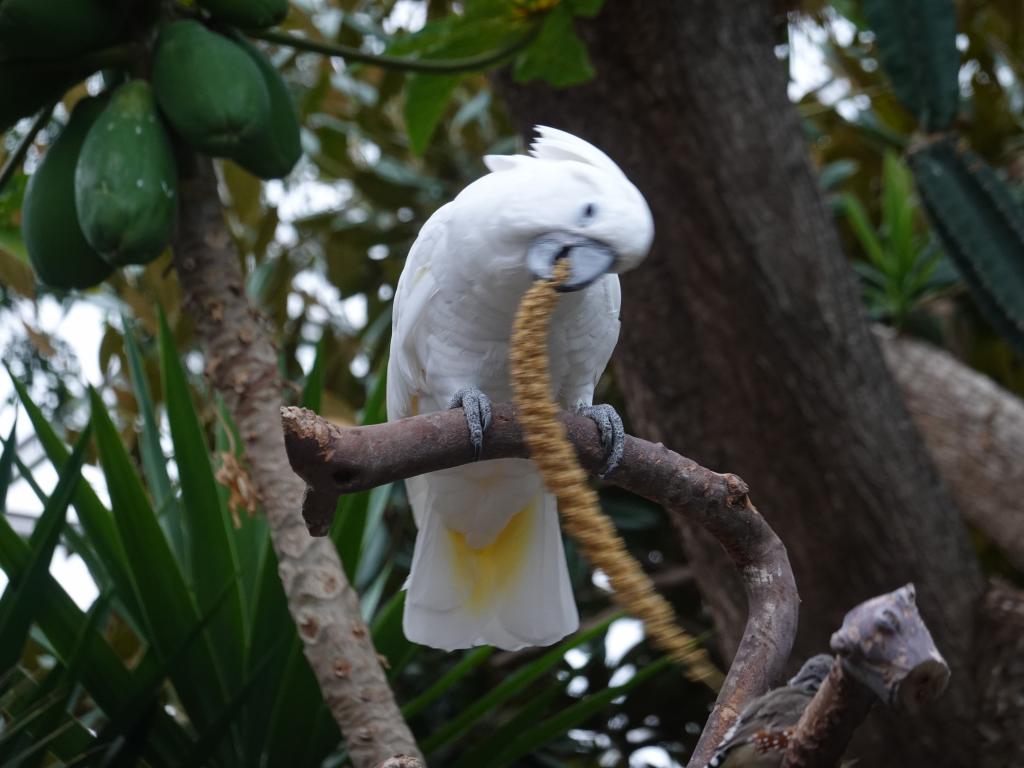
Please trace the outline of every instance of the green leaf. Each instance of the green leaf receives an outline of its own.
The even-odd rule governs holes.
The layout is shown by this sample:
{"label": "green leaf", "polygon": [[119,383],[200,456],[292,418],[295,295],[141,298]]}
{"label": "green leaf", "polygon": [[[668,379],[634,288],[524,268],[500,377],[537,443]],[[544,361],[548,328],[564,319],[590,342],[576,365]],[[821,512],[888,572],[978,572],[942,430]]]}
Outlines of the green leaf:
{"label": "green leaf", "polygon": [[123,333],[132,386],[142,423],[139,445],[143,471],[156,508],[163,510],[162,519],[163,526],[179,560],[187,563],[188,552],[185,544],[181,512],[174,494],[167,470],[167,461],[160,442],[160,427],[149,386],[142,355],[134,332],[127,318],[122,316]]}
{"label": "green leaf", "polygon": [[467,76],[463,75],[443,75],[413,74],[407,78],[407,85],[405,91],[404,117],[412,151],[417,155],[422,155],[436,129],[457,86]]}
{"label": "green leaf", "polygon": [[621,532],[648,531],[656,529],[666,524],[665,514],[661,507],[637,496],[623,492],[607,489],[600,494],[600,502],[602,510],[610,517],[616,529]]}
{"label": "green leaf", "polygon": [[263,682],[264,673],[276,657],[273,648],[248,672],[248,677],[239,688],[229,703],[211,726],[202,733],[188,758],[184,761],[183,766],[206,766],[231,730],[237,723],[243,713],[243,708],[247,703],[257,684]]}
{"label": "green leaf", "polygon": [[360,425],[365,426],[387,422],[386,402],[387,368],[384,364],[376,376],[360,418]]}
{"label": "green leaf", "polygon": [[952,0],[864,0],[863,7],[865,16],[876,36],[878,53],[882,66],[892,83],[895,94],[905,108],[913,114],[922,129],[928,132],[940,131],[949,127],[956,115],[959,98],[958,74],[960,57],[956,47],[956,11]]}
{"label": "green leaf", "polygon": [[[267,738],[264,754],[265,765],[318,765],[329,749],[322,744],[314,744],[313,736],[317,728],[317,714],[325,708],[317,682],[310,667],[303,654],[301,642],[296,634],[291,643],[280,687],[277,691],[276,707],[266,734]],[[334,736],[335,742],[340,736],[335,725]]]}
{"label": "green leaf", "polygon": [[295,626],[288,612],[286,598],[277,568],[277,560],[269,539],[265,538],[263,555],[259,568],[251,613],[251,629],[246,655],[246,672],[251,675],[258,660],[270,653],[274,653],[274,659],[264,676],[264,683],[251,694],[246,713],[246,746],[247,764],[259,765],[269,731],[269,724],[280,696],[281,680],[291,648],[290,644],[280,645],[280,637],[291,636],[297,641]]}
{"label": "green leaf", "polygon": [[902,276],[907,274],[913,269],[919,250],[914,240],[913,219],[914,214],[912,176],[894,152],[887,150],[883,160],[883,190],[882,213],[888,248],[896,271]]}
{"label": "green leaf", "polygon": [[7,439],[3,445],[3,452],[0,456],[0,515],[6,514],[6,499],[12,476],[12,470],[14,462],[16,450],[16,441],[17,413],[15,413],[15,418]]}
{"label": "green leaf", "polygon": [[669,657],[663,657],[640,670],[628,681],[621,685],[606,688],[598,693],[583,699],[565,708],[555,715],[522,732],[506,743],[503,750],[489,759],[488,765],[497,768],[513,764],[522,757],[535,751],[544,745],[563,735],[573,728],[607,707],[614,699],[624,695],[637,686],[669,667],[671,663]]}
{"label": "green leaf", "polygon": [[[135,594],[135,587],[127,566],[127,558],[122,542],[110,513],[102,503],[88,483],[80,483],[74,495],[73,503],[83,530],[106,570],[106,577],[115,585],[117,594],[127,609],[132,620],[142,623],[142,611]],[[45,453],[59,475],[64,464],[68,461],[69,453],[54,431],[49,421],[31,399],[23,384],[7,371]]]}
{"label": "green leaf", "polygon": [[556,87],[565,87],[582,83],[591,80],[595,73],[585,46],[576,34],[574,29],[572,9],[564,2],[551,11],[542,23],[538,37],[515,60],[514,77],[519,83],[541,78]]}
{"label": "green leaf", "polygon": [[393,572],[394,563],[390,560],[383,563],[377,574],[364,590],[358,590],[361,596],[360,601],[360,611],[364,621],[369,622],[375,614],[382,598],[384,590]]}
{"label": "green leaf", "polygon": [[[184,644],[190,632],[200,622],[200,616],[183,575],[144,492],[136,472],[101,399],[94,389],[90,391],[97,444],[116,522],[126,549],[150,640],[162,659],[167,659]],[[172,681],[191,719],[200,729],[209,725],[227,702],[222,675],[205,639],[192,645],[183,662],[173,671]]]}
{"label": "green leaf", "polygon": [[[182,639],[179,646],[155,663],[146,665],[145,670],[137,674],[131,690],[118,708],[110,713],[99,733],[100,740],[115,744],[119,741],[138,744],[141,751],[149,739],[149,733],[160,721],[160,714],[163,710],[163,691],[166,679],[173,676],[175,670],[183,664],[194,647],[202,643],[205,632],[224,605],[232,590],[226,587],[214,604],[188,632]],[[221,720],[215,720],[213,724],[201,730],[203,736],[218,728]],[[147,658],[161,655],[152,648],[147,654]],[[180,755],[174,754],[171,762],[178,763]],[[123,759],[127,753],[115,750]],[[184,763],[190,766],[197,763]]]}
{"label": "green leaf", "polygon": [[306,379],[301,396],[301,406],[319,414],[320,414],[326,364],[326,342],[329,332],[325,327],[317,344],[313,365]]}
{"label": "green leaf", "polygon": [[379,655],[386,659],[386,666],[389,672],[389,677],[393,679],[415,655],[419,646],[412,643],[406,638],[402,625],[402,618],[406,594],[406,590],[399,590],[388,600],[375,617],[370,626],[373,643]]}
{"label": "green leaf", "polygon": [[499,708],[511,698],[559,664],[567,651],[600,636],[615,619],[620,618],[620,614],[616,613],[600,623],[571,637],[547,652],[538,659],[517,669],[489,692],[471,704],[422,742],[422,749],[428,755],[464,736],[477,721]]}
{"label": "green leaf", "polygon": [[[370,540],[373,526],[378,524],[393,487],[393,483],[373,490],[343,496],[339,499],[330,535],[338,549],[345,573],[350,582],[355,583],[365,544]],[[377,377],[360,419],[360,425],[365,426],[386,421],[386,373],[382,372]]]}
{"label": "green leaf", "polygon": [[856,237],[869,261],[879,268],[887,262],[884,247],[873,226],[866,210],[859,200],[853,195],[849,193],[842,193],[837,199],[841,210],[845,215]]}
{"label": "green leaf", "polygon": [[[99,595],[90,608],[67,666],[58,663],[37,688],[30,704],[41,704],[46,696],[51,702],[27,731],[34,744],[15,761],[21,768],[30,768],[34,765],[41,764],[48,748],[58,757],[68,758],[85,748],[94,740],[92,734],[78,723],[68,711],[85,663],[89,637],[98,631],[100,622],[106,617],[110,601],[110,592]],[[15,712],[15,722],[22,718]],[[28,762],[34,754],[37,759]]]}
{"label": "green leaf", "polygon": [[821,190],[826,191],[830,191],[834,189],[857,173],[859,169],[859,165],[856,161],[848,159],[840,159],[828,163],[820,169],[818,183]]}
{"label": "green leaf", "polygon": [[95,737],[79,723],[69,711],[83,670],[89,639],[97,632],[100,621],[107,615],[110,593],[103,593],[92,605],[77,640],[70,660],[66,666],[59,661],[37,686],[26,695],[7,707],[10,722],[0,735],[0,754],[10,754],[22,749],[14,758],[0,765],[21,768],[31,768],[41,764],[48,751],[66,762],[95,742]]}
{"label": "green leaf", "polygon": [[571,8],[574,15],[586,17],[594,17],[599,13],[604,4],[604,0],[566,0]]}
{"label": "green leaf", "polygon": [[[425,59],[452,59],[500,50],[522,34],[521,25],[507,18],[507,9],[496,5],[493,12],[468,14],[464,16],[450,16],[430,23],[417,33],[393,44],[389,50],[407,53],[414,49]],[[468,75],[464,73],[452,74],[413,74],[406,79],[404,117],[412,151],[418,155],[423,154],[443,115],[455,89]]]}
{"label": "green leaf", "polygon": [[[90,430],[88,426],[75,447],[71,457],[62,469],[57,486],[34,528],[30,544],[32,550],[28,561],[18,578],[13,578],[0,599],[0,626],[4,629],[0,635],[0,675],[5,673],[18,662],[32,623],[33,611],[44,581],[48,577],[50,561],[65,523],[67,508],[80,477]],[[13,453],[14,437],[13,433],[5,450],[5,460],[9,451]]]}
{"label": "green leaf", "polygon": [[[86,617],[58,583],[47,573],[37,592],[35,619],[61,664],[70,665],[82,641]],[[117,710],[134,684],[134,679],[100,633],[84,633],[83,659],[80,681],[103,710],[109,712]],[[27,543],[19,537],[4,517],[0,515],[0,566],[12,582],[18,579],[29,563],[31,551]],[[152,745],[154,752],[178,753],[189,741],[180,727],[164,713],[153,736]]]}
{"label": "green leaf", "polygon": [[1024,353],[1024,212],[1008,188],[985,161],[950,138],[924,144],[909,155],[908,160],[927,212],[944,248],[958,268],[979,307],[996,329],[1022,353]]}
{"label": "green leaf", "polygon": [[[88,539],[71,526],[66,526],[63,535],[64,539],[70,550],[82,558],[94,580],[101,589],[106,589],[110,583],[107,570],[101,562]],[[41,504],[45,507],[50,498],[38,484],[31,471],[16,454],[14,460],[20,476],[29,486]],[[131,616],[126,616],[130,623]]]}
{"label": "green leaf", "polygon": [[223,609],[212,623],[209,633],[229,690],[237,687],[243,679],[243,658],[239,650],[244,647],[244,614],[238,577],[239,567],[227,511],[222,503],[210,461],[209,450],[165,316],[160,312],[160,349],[164,396],[182,494],[182,519],[186,527],[186,541],[189,547],[193,588],[201,611],[208,610],[228,586],[232,584]]}
{"label": "green leaf", "polygon": [[473,768],[490,763],[491,759],[502,751],[510,742],[539,721],[542,715],[565,691],[565,683],[555,679],[539,694],[531,695],[527,701],[518,707],[515,714],[472,748],[463,753],[451,768]]}
{"label": "green leaf", "polygon": [[360,549],[358,562],[353,583],[358,592],[362,593],[385,566],[389,552],[390,535],[383,523],[383,516],[395,485],[391,483],[370,490],[362,534],[362,545]]}
{"label": "green leaf", "polygon": [[460,681],[488,660],[493,654],[495,649],[490,646],[481,646],[465,652],[460,660],[425,691],[402,707],[403,718],[410,719],[441,697]]}
{"label": "green leaf", "polygon": [[[260,575],[267,546],[269,531],[265,514],[240,514],[238,527],[233,524],[228,528],[234,543],[240,575],[240,588],[243,595],[247,631],[254,620],[255,596],[259,588]],[[220,394],[216,392],[215,400],[218,416],[215,428],[215,445],[218,455],[232,454],[245,471],[246,467],[244,455],[241,451],[243,444],[233,419]],[[227,509],[229,490],[218,481],[218,493],[222,508]]]}

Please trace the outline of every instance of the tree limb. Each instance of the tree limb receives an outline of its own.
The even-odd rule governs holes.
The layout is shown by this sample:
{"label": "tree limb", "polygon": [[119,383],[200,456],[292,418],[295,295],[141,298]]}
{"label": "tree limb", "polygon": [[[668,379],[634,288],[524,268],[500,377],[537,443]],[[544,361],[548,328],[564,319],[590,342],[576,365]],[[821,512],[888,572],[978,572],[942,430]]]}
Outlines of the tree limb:
{"label": "tree limb", "polygon": [[[780,675],[789,655],[797,625],[798,595],[784,546],[748,498],[748,486],[736,475],[715,473],[658,444],[627,436],[622,461],[605,480],[663,505],[673,515],[689,518],[715,535],[742,576],[748,602],[748,618],[740,647],[689,765],[703,765],[747,701],[763,693]],[[428,472],[466,464],[475,459],[462,409],[447,410],[369,427],[340,428],[301,408],[284,408],[282,414],[288,456],[294,471],[308,483],[302,512],[311,531],[323,535],[328,530],[338,496]],[[492,423],[486,435],[482,459],[527,457],[526,449],[514,406],[502,404],[494,406]],[[563,412],[559,416],[584,468],[595,475],[604,464],[604,452],[593,420]]]}
{"label": "tree limb", "polygon": [[196,160],[182,177],[180,228],[174,244],[174,260],[188,312],[194,320],[207,365],[206,372],[213,386],[224,398],[244,441],[248,466],[266,514],[288,605],[324,698],[347,741],[349,755],[356,768],[369,768],[398,753],[419,756],[417,746],[397,707],[359,609],[358,596],[345,578],[336,550],[329,539],[309,537],[298,513],[303,484],[287,468],[283,437],[276,425],[282,402],[276,352],[265,327],[247,301],[239,262],[224,222],[212,166],[206,159]]}
{"label": "tree limb", "polygon": [[407,755],[395,755],[379,764],[376,768],[424,768],[424,764],[420,760],[415,757]]}
{"label": "tree limb", "polygon": [[887,362],[902,391],[907,408],[933,459],[966,519],[988,537],[1017,569],[1024,570],[1024,509],[1019,504],[1024,492],[1024,402],[946,352],[930,345],[899,336],[890,329],[876,328]]}
{"label": "tree limb", "polygon": [[917,609],[913,584],[868,600],[847,613],[842,626],[831,638],[831,647],[837,656],[829,674],[800,718],[782,763],[783,768],[830,768],[838,763],[857,728],[866,717],[876,699],[912,714],[918,713],[922,706],[936,698],[946,688],[950,673]]}
{"label": "tree limb", "polygon": [[362,49],[337,43],[311,39],[287,32],[272,30],[246,30],[245,35],[277,45],[342,59],[347,63],[363,63],[389,70],[433,74],[445,74],[475,72],[494,66],[522,50],[535,40],[540,29],[540,23],[534,23],[527,28],[523,35],[504,47],[478,55],[455,59],[409,58],[370,53]]}

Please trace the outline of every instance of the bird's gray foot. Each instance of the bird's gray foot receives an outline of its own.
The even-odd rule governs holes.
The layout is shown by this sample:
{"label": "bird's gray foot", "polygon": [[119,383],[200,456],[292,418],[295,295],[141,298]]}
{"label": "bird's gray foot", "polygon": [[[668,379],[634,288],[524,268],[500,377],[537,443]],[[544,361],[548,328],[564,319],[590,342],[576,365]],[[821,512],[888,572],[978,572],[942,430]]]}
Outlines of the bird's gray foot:
{"label": "bird's gray foot", "polygon": [[492,415],[492,405],[489,397],[476,387],[465,387],[458,390],[450,399],[448,403],[448,409],[463,407],[475,457],[479,461],[483,446],[483,434],[490,427]]}
{"label": "bird's gray foot", "polygon": [[621,418],[613,407],[607,404],[589,405],[578,403],[576,407],[576,414],[592,419],[598,426],[601,444],[605,450],[606,460],[598,476],[603,479],[616,469],[623,455],[625,436],[624,426]]}

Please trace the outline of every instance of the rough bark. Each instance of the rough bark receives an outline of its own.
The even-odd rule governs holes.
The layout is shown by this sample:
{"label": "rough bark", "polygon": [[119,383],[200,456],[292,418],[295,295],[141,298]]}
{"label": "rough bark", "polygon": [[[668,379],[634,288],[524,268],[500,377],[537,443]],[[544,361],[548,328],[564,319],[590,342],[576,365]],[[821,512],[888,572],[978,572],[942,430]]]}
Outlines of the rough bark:
{"label": "rough bark", "polygon": [[[732,560],[746,591],[748,615],[740,646],[689,765],[702,767],[744,706],[779,676],[789,654],[796,627],[798,600],[784,546],[749,500],[745,483],[735,475],[715,473],[661,446],[626,435],[623,455],[616,469],[605,476],[605,480],[663,505],[673,516],[688,519],[712,535]],[[302,408],[284,408],[282,414],[289,460],[295,472],[307,482],[305,517],[320,522],[325,512],[333,513],[338,495],[362,490],[428,472],[474,462],[474,451],[462,409],[454,409],[367,427],[340,428]],[[513,405],[496,404],[480,458],[525,458],[529,453]],[[558,415],[584,469],[597,475],[606,459],[594,420],[562,412]]]}
{"label": "rough bark", "polygon": [[841,661],[837,659],[813,699],[808,705],[795,729],[782,764],[783,768],[834,768],[849,744],[854,732],[867,716],[876,699],[871,692],[844,669]]}
{"label": "rough bark", "polygon": [[[920,442],[861,310],[857,288],[816,185],[797,114],[786,97],[786,65],[775,58],[776,26],[769,4],[726,0],[622,0],[605,4],[597,19],[578,23],[593,58],[598,77],[582,87],[557,92],[543,85],[505,87],[513,115],[524,131],[537,122],[573,131],[606,149],[650,200],[657,238],[649,260],[623,279],[623,328],[615,359],[616,376],[636,433],[679,447],[704,465],[734,469],[752,483],[789,552],[804,606],[795,652],[802,658],[818,652],[846,607],[911,580],[918,585],[920,608],[953,672],[951,687],[924,718],[874,723],[860,731],[861,747],[851,752],[873,766],[961,766],[974,762],[975,691],[970,672],[974,611],[983,585],[962,521]],[[737,585],[718,548],[693,526],[683,526],[688,554],[727,651],[735,649],[742,622]]]}
{"label": "rough bark", "polygon": [[945,351],[898,335],[887,329],[877,329],[889,367],[901,388],[907,408],[933,459],[966,519],[992,541],[1015,567],[1024,571],[1024,483],[1024,401],[1005,391],[985,376],[969,368]]}
{"label": "rough bark", "polygon": [[282,386],[277,367],[277,356],[268,330],[246,299],[238,258],[225,225],[212,166],[206,159],[196,161],[182,179],[180,229],[174,245],[175,266],[184,292],[186,309],[194,320],[212,385],[223,395],[244,442],[247,462],[268,521],[290,612],[297,625],[306,657],[314,672],[326,703],[346,738],[352,764],[369,768],[396,754],[419,756],[417,746],[397,707],[359,609],[358,596],[345,577],[331,540],[310,538],[299,512],[303,483],[289,470],[279,419]]}
{"label": "rough bark", "polygon": [[1024,765],[1024,738],[1020,737],[1024,729],[1024,592],[1003,581],[993,581],[982,603],[979,627],[978,660],[978,683],[980,691],[979,715],[979,768],[1001,768]]}

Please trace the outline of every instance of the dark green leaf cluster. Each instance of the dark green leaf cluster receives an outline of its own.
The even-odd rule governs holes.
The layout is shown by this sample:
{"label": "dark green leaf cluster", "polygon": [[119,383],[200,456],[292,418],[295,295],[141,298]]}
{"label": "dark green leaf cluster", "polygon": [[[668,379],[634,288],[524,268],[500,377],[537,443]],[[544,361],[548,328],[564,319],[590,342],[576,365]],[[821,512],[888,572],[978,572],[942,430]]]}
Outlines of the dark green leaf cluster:
{"label": "dark green leaf cluster", "polygon": [[[575,16],[594,16],[604,0],[564,0],[554,3],[541,3],[539,12],[531,12],[529,2],[511,3],[501,0],[485,0],[469,4],[463,15],[452,14],[427,23],[420,31],[392,43],[388,50],[392,54],[416,54],[425,61],[472,56],[491,50],[514,50],[513,75],[517,81],[543,80],[556,87],[576,85],[591,79],[594,73],[586,48],[575,32],[574,20]],[[410,76],[406,86],[405,117],[412,147],[417,154],[423,152],[445,111],[454,89],[472,73],[434,74],[421,73]],[[513,46],[520,40],[524,45]]]}
{"label": "dark green leaf cluster", "polygon": [[[909,152],[910,166],[931,221],[945,251],[949,254],[985,316],[1005,338],[1024,354],[1024,211],[1004,181],[983,159],[950,137],[929,137],[916,142]],[[948,130],[955,119],[959,102],[959,53],[956,46],[956,10],[951,0],[864,0],[864,15],[877,36],[878,53],[897,97],[916,119],[919,129],[928,133]]]}
{"label": "dark green leaf cluster", "polygon": [[[18,457],[12,431],[0,459],[0,500],[4,499],[15,470],[34,487],[46,509],[27,542],[0,516],[0,567],[11,581],[0,602],[5,631],[0,638],[0,766],[11,757],[39,762],[51,755],[69,766],[143,762],[152,766],[319,765],[330,754],[342,760],[345,748],[302,654],[302,644],[289,617],[264,519],[231,510],[228,490],[216,478],[206,429],[167,323],[161,317],[157,348],[163,409],[175,461],[172,473],[162,447],[159,415],[147,374],[144,349],[129,329],[124,338],[141,428],[136,464],[99,393],[90,392],[92,419],[70,454],[20,381],[14,380],[20,402],[60,479],[53,493],[46,495]],[[401,629],[403,570],[394,550],[387,512],[395,489],[389,486],[341,499],[331,536],[362,599],[362,608],[396,689],[408,700],[402,710],[416,727],[428,756],[451,765],[513,765],[619,702],[634,688],[668,674],[665,660],[649,662],[634,674],[584,695],[568,694],[567,651],[584,647],[607,679],[612,671],[603,664],[604,635],[618,614],[609,614],[559,645],[512,666],[485,647],[454,658],[408,643]],[[60,537],[84,559],[102,594],[88,612],[82,612],[49,573],[49,561]],[[627,530],[650,531],[652,512],[620,498],[610,508]],[[226,411],[216,402],[215,455],[233,452],[240,443]],[[95,444],[110,500],[107,507],[81,473],[88,450]],[[318,355],[303,388],[302,403],[315,408],[321,403],[325,359]],[[384,377],[377,377],[364,409],[363,423],[384,420]],[[78,525],[65,523],[69,503],[76,509]]]}

